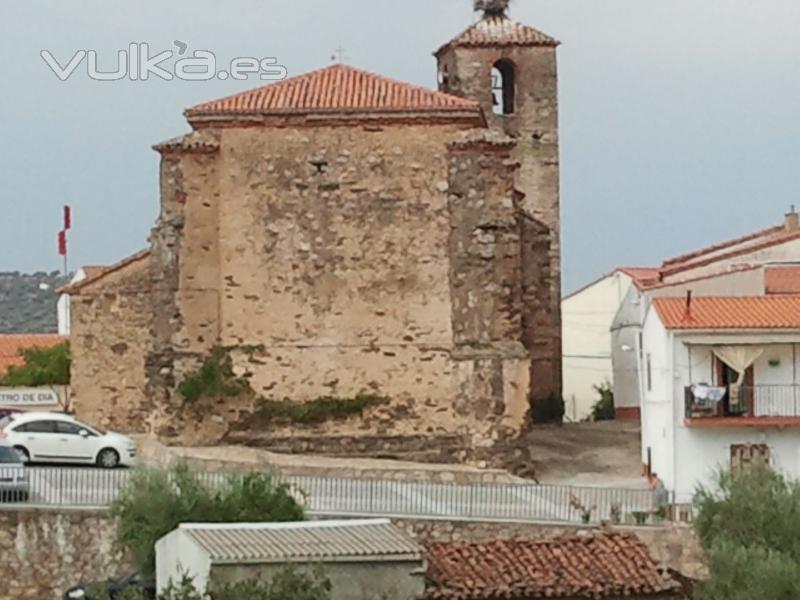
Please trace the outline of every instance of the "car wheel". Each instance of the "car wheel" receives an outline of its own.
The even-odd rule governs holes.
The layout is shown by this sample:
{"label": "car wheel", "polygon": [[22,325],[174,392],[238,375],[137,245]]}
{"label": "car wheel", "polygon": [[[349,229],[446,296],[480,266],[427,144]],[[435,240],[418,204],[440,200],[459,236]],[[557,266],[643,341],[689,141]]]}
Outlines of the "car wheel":
{"label": "car wheel", "polygon": [[13,447],[19,456],[23,463],[28,464],[30,461],[30,455],[26,448],[18,446]]}
{"label": "car wheel", "polygon": [[100,451],[97,458],[97,465],[103,468],[111,469],[117,467],[120,462],[120,457],[117,451],[111,448],[107,448]]}

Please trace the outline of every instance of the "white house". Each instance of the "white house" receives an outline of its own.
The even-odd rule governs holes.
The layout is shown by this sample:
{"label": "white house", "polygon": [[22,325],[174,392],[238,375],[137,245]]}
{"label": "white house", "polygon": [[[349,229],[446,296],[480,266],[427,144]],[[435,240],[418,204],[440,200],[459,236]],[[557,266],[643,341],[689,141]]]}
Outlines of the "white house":
{"label": "white house", "polygon": [[[58,328],[58,334],[62,336],[68,336],[70,333],[70,294],[61,292],[57,304]],[[78,269],[66,287],[88,279],[92,279],[100,275],[105,269],[105,267],[97,266],[86,266]]]}
{"label": "white house", "polygon": [[642,388],[642,462],[651,473],[656,473],[679,503],[689,503],[698,485],[712,485],[717,469],[734,467],[750,461],[764,460],[794,478],[800,478],[800,326],[800,295],[691,297],[687,296],[655,298],[647,309],[642,334],[640,379]]}
{"label": "white house", "polygon": [[696,250],[664,261],[660,267],[653,269],[647,279],[636,279],[620,305],[611,326],[611,348],[613,368],[613,384],[617,409],[633,415],[638,410],[642,400],[638,366],[641,361],[641,337],[644,320],[653,297],[682,296],[691,289],[697,296],[745,296],[792,292],[800,294],[800,279],[793,276],[791,271],[800,261],[800,215],[792,209],[781,224]]}
{"label": "white house", "polygon": [[[611,326],[622,302],[628,293],[635,281],[645,281],[654,273],[651,268],[619,268],[569,295],[562,299],[562,324],[563,392],[565,403],[565,419],[572,421],[580,421],[589,417],[593,406],[599,398],[596,387],[613,381]],[[620,419],[626,414],[619,414]]]}

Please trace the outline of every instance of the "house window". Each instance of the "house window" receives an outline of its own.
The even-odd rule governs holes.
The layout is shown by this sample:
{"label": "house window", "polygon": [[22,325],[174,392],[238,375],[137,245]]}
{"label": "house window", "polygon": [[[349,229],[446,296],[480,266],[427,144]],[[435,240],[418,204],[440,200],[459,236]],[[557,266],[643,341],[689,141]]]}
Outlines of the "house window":
{"label": "house window", "polygon": [[492,88],[493,110],[494,114],[509,115],[515,113],[515,67],[514,63],[506,59],[502,59],[495,63],[492,70]]}
{"label": "house window", "polygon": [[731,459],[730,467],[732,471],[736,471],[745,470],[755,464],[765,465],[769,465],[770,461],[770,452],[769,447],[765,444],[737,444],[730,447]]}
{"label": "house window", "polygon": [[646,382],[648,391],[652,391],[652,382],[653,384],[652,375],[652,366],[651,355],[648,353],[646,357]]}

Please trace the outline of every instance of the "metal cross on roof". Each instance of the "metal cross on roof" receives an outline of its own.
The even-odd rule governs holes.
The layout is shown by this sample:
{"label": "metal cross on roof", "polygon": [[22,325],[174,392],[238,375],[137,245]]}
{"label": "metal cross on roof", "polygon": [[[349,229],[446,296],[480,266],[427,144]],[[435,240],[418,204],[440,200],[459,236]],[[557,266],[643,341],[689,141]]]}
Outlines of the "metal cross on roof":
{"label": "metal cross on roof", "polygon": [[334,53],[330,59],[340,64],[344,64],[347,57],[345,53],[345,48],[340,45],[340,46],[336,48]]}

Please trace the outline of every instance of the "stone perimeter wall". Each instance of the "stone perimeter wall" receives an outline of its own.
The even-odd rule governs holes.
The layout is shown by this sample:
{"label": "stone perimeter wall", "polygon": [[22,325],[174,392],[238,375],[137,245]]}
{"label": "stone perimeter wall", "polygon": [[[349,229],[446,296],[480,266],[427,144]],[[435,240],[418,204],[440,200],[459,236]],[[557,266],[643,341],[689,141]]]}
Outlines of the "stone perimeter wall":
{"label": "stone perimeter wall", "polygon": [[115,530],[112,520],[106,513],[91,511],[79,511],[15,510],[0,510],[0,572],[2,576],[0,587],[0,600],[61,600],[63,593],[77,583],[101,580],[124,573],[130,569],[125,553],[114,544]]}
{"label": "stone perimeter wall", "polygon": [[[60,600],[65,590],[79,582],[95,581],[122,574],[131,569],[125,553],[114,544],[115,530],[113,521],[107,513],[87,510],[59,511],[22,509],[0,511],[0,570],[3,574],[3,584],[0,588],[0,600]],[[394,519],[394,523],[420,541],[483,541],[491,539],[527,538],[532,539],[569,535],[591,534],[599,529],[577,526],[537,523]],[[654,559],[687,577],[695,579],[707,576],[703,553],[696,535],[689,526],[669,526],[655,528],[616,528],[621,531],[636,533],[648,547]]]}

